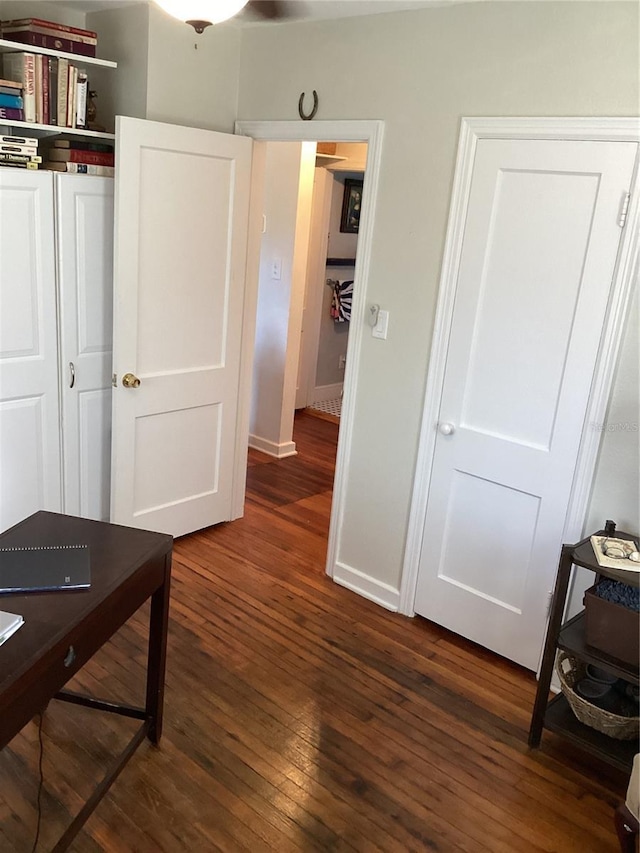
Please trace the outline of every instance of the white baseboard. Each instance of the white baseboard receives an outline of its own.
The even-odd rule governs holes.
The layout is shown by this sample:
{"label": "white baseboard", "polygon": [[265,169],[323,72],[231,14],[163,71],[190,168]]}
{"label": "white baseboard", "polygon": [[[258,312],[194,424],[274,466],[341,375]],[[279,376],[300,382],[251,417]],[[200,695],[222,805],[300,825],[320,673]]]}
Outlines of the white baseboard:
{"label": "white baseboard", "polygon": [[249,434],[249,447],[262,452],[278,459],[282,459],[290,456],[297,455],[295,442],[292,441],[279,444],[255,435]]}
{"label": "white baseboard", "polygon": [[312,405],[317,402],[322,402],[339,398],[343,390],[343,383],[329,384],[331,385],[316,386],[312,391],[310,395],[310,403],[307,405]]}
{"label": "white baseboard", "polygon": [[344,564],[336,563],[333,573],[333,580],[337,583],[380,605],[389,610],[397,612],[399,604],[399,590],[392,587],[363,573],[358,570]]}

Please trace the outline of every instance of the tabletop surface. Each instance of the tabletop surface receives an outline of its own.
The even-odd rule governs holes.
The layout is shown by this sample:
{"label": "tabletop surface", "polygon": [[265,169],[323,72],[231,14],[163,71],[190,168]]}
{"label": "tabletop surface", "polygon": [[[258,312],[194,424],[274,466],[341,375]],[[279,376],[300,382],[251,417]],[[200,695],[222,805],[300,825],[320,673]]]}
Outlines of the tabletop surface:
{"label": "tabletop surface", "polygon": [[140,530],[53,513],[40,511],[0,535],[0,548],[54,545],[89,545],[92,586],[85,590],[65,590],[44,593],[39,592],[0,594],[0,610],[23,615],[25,622],[0,648],[0,695],[41,657],[102,604],[115,589],[127,583],[140,568],[155,558],[160,559],[171,550],[173,540],[170,535]]}

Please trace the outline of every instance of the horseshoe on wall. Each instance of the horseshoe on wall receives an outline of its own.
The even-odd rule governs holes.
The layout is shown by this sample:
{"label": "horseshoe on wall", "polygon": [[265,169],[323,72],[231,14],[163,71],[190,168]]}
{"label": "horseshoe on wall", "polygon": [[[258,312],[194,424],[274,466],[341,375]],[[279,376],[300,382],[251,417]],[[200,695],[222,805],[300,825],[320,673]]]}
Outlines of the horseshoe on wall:
{"label": "horseshoe on wall", "polygon": [[308,115],[304,113],[303,104],[305,96],[305,92],[302,92],[299,99],[298,108],[299,114],[301,119],[307,121],[313,119],[317,111],[319,102],[317,91],[313,89],[313,109]]}

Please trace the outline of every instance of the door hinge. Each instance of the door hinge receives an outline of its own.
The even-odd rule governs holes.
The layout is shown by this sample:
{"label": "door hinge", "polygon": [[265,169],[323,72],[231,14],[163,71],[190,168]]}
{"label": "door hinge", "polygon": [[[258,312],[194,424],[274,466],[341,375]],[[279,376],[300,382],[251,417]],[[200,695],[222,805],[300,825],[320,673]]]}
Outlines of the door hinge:
{"label": "door hinge", "polygon": [[618,221],[619,228],[624,228],[626,222],[627,216],[630,200],[630,193],[627,192],[623,199],[620,213]]}
{"label": "door hinge", "polygon": [[117,387],[117,374],[115,373],[113,373],[111,383],[113,387]]}

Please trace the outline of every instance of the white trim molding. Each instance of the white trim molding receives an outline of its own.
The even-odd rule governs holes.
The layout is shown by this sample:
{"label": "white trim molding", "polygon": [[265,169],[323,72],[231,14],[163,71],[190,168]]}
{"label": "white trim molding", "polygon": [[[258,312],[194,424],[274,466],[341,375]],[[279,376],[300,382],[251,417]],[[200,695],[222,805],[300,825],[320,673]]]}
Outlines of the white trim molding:
{"label": "white trim molding", "polygon": [[[368,146],[363,198],[358,239],[358,250],[354,276],[354,292],[345,371],[343,396],[328,544],[326,573],[333,578],[337,570],[353,438],[356,392],[365,322],[365,310],[368,298],[368,282],[373,243],[373,227],[381,164],[384,122],[376,120],[347,120],[302,122],[298,121],[241,121],[235,123],[235,133],[249,136],[258,141],[366,142]],[[367,584],[361,588],[349,587],[374,600],[379,601],[367,593]],[[236,469],[236,477],[243,476]]]}
{"label": "white trim molding", "polygon": [[310,403],[307,405],[312,405],[315,403],[333,400],[341,396],[344,384],[341,382],[328,385],[319,386],[315,386],[309,394]]}
{"label": "white trim molding", "polygon": [[[439,290],[430,360],[399,597],[399,611],[405,615],[414,616],[414,605],[436,436],[435,431],[443,388],[448,343],[452,324],[457,279],[477,143],[482,139],[511,139],[640,142],[640,118],[527,118],[466,118],[462,120]],[[581,538],[602,434],[590,426],[605,420],[624,325],[628,312],[638,265],[640,218],[640,182],[637,157],[631,188],[627,219],[622,235],[607,314],[593,380],[563,534],[563,542],[575,542]]]}
{"label": "white trim molding", "polygon": [[397,589],[370,576],[365,574],[354,568],[339,562],[334,567],[333,580],[337,583],[389,610],[394,612],[398,612],[399,594]]}
{"label": "white trim molding", "polygon": [[279,444],[255,435],[249,434],[249,447],[256,450],[278,459],[282,459],[292,456],[297,455],[296,444],[292,441]]}

